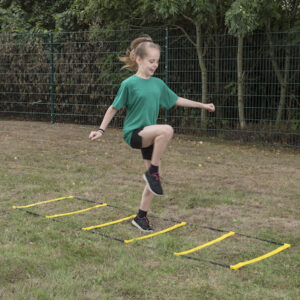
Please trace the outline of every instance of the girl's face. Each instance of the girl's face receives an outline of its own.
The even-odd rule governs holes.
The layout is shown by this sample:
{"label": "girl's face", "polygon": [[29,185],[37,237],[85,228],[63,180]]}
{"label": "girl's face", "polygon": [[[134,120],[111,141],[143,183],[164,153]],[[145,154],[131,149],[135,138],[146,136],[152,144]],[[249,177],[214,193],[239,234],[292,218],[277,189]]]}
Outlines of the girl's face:
{"label": "girl's face", "polygon": [[143,58],[142,58],[138,56],[136,59],[136,61],[138,65],[138,69],[137,74],[143,77],[148,78],[153,75],[157,68],[159,63],[160,56],[160,52],[158,49],[154,48],[149,48],[145,51],[147,51],[147,55]]}

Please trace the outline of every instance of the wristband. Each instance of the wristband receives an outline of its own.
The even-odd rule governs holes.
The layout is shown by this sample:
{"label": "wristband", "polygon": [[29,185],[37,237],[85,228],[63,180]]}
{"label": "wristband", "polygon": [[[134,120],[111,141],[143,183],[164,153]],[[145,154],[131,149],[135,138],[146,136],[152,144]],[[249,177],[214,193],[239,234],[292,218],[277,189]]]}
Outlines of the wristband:
{"label": "wristband", "polygon": [[106,131],[101,128],[100,128],[97,130],[103,133]]}

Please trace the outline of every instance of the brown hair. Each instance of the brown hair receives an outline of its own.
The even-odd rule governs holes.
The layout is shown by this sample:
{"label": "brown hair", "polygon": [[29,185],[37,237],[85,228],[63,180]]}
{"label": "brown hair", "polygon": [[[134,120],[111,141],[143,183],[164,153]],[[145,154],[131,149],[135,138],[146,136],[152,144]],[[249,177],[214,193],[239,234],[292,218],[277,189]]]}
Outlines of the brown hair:
{"label": "brown hair", "polygon": [[154,43],[152,39],[149,35],[144,35],[135,39],[131,42],[130,46],[126,51],[125,56],[119,58],[120,61],[125,63],[125,65],[121,68],[123,69],[127,69],[133,72],[136,72],[138,68],[136,61],[136,57],[140,57],[143,58],[147,55],[147,51],[146,50],[148,47],[160,50],[160,46],[159,45]]}

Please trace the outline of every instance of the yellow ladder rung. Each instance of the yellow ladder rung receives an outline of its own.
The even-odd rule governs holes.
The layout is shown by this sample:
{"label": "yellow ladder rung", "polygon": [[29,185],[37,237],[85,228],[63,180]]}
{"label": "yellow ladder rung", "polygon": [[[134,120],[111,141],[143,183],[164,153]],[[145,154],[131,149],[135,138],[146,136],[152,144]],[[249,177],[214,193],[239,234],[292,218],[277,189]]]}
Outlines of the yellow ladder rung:
{"label": "yellow ladder rung", "polygon": [[278,253],[292,246],[290,245],[285,243],[284,245],[266,254],[248,261],[241,262],[237,264],[229,266],[233,270],[237,270],[242,267],[246,265],[248,265],[259,261],[265,259]]}
{"label": "yellow ladder rung", "polygon": [[132,215],[128,217],[114,221],[106,223],[93,226],[81,228],[81,229],[85,231],[89,230],[103,227],[108,226],[122,222],[127,220],[132,219],[136,217],[136,213],[135,215]]}
{"label": "yellow ladder rung", "polygon": [[209,242],[196,247],[188,250],[187,251],[179,252],[174,252],[173,254],[176,256],[184,255],[197,251],[201,249],[209,246],[213,244],[221,241],[235,234],[235,232],[232,232],[232,231],[216,239]]}
{"label": "yellow ladder rung", "polygon": [[71,212],[59,214],[57,214],[49,216],[44,216],[49,219],[52,218],[56,218],[66,216],[77,214],[91,210],[99,207],[103,207],[107,206],[107,203],[103,203],[105,204],[102,204],[91,207],[84,209]]}
{"label": "yellow ladder rung", "polygon": [[72,199],[75,197],[73,196],[66,196],[68,197],[63,197],[50,200],[48,200],[44,201],[31,204],[22,206],[12,206],[13,209],[22,208],[26,208],[34,206],[48,203],[62,200],[67,199]]}
{"label": "yellow ladder rung", "polygon": [[175,229],[183,226],[187,224],[186,222],[182,222],[182,223],[174,225],[174,226],[168,228],[158,232],[151,234],[135,238],[128,240],[124,240],[124,243],[129,243],[133,242],[137,240],[140,240],[150,238],[154,236],[155,236],[171,231]]}

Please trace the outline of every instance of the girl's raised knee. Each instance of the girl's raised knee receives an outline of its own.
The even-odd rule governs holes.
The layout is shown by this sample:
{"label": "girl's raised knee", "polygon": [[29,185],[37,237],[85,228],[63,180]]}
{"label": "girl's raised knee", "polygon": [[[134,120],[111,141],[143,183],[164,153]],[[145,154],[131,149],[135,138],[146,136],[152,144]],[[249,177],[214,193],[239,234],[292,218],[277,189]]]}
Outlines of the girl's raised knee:
{"label": "girl's raised knee", "polygon": [[173,138],[172,137],[174,133],[174,130],[172,126],[168,125],[165,125],[165,130],[166,134],[169,138]]}

